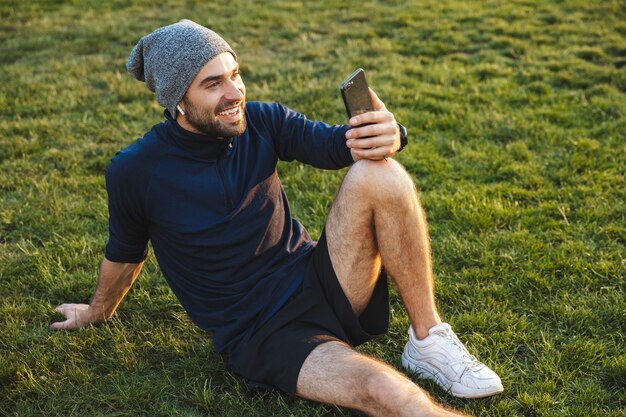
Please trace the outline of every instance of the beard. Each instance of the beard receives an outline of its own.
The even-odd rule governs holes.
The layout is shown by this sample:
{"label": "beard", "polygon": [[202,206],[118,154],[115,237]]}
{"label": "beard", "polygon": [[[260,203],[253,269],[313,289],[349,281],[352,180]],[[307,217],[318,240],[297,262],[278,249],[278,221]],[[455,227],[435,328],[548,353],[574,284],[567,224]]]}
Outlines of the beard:
{"label": "beard", "polygon": [[183,102],[185,106],[185,119],[191,126],[199,132],[210,137],[223,138],[228,138],[238,136],[244,133],[247,127],[245,115],[245,99],[241,101],[239,105],[241,114],[241,118],[235,122],[226,122],[219,120],[217,114],[228,108],[233,106],[234,102],[228,102],[220,103],[216,108],[213,113],[200,108],[194,105],[184,97]]}

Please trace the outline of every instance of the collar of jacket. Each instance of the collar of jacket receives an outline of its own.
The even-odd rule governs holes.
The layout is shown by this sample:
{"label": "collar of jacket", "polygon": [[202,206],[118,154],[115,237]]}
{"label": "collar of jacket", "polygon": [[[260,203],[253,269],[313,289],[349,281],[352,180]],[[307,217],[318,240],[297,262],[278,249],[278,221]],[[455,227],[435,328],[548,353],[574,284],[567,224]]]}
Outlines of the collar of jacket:
{"label": "collar of jacket", "polygon": [[202,134],[194,133],[182,128],[166,109],[163,113],[167,120],[166,123],[169,135],[174,144],[190,152],[196,156],[208,160],[216,160],[230,147],[232,147],[233,138],[217,138]]}

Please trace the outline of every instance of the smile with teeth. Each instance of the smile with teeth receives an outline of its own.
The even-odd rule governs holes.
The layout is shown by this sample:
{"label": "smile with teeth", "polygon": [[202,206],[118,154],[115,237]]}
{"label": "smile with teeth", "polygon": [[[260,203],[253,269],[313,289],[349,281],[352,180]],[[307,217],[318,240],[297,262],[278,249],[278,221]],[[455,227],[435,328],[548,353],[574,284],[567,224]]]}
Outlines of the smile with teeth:
{"label": "smile with teeth", "polygon": [[231,108],[230,108],[218,113],[218,116],[222,116],[231,117],[237,116],[239,113],[239,107],[238,105]]}

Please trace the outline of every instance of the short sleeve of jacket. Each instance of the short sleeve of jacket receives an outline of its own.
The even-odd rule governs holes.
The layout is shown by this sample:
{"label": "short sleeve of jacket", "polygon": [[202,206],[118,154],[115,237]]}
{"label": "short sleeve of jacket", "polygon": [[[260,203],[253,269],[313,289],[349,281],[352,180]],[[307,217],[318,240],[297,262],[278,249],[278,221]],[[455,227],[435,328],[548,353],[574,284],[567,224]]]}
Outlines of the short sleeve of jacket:
{"label": "short sleeve of jacket", "polygon": [[108,197],[109,223],[109,239],[106,247],[105,258],[113,262],[128,263],[138,263],[144,260],[147,254],[147,245],[149,237],[148,230],[148,221],[145,211],[145,199],[147,185],[143,179],[142,167],[133,162],[133,158],[129,158],[130,151],[124,150],[116,155],[109,166],[105,177]]}

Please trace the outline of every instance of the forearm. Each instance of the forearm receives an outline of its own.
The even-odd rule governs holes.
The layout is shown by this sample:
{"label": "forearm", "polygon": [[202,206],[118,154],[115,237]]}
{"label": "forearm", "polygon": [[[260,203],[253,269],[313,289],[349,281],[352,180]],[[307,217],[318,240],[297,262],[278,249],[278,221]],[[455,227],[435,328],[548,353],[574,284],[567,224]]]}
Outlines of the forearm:
{"label": "forearm", "polygon": [[351,127],[347,125],[336,125],[332,126],[322,122],[309,120],[303,115],[280,105],[274,104],[272,110],[265,110],[272,115],[272,123],[275,130],[267,133],[273,138],[278,158],[287,161],[295,160],[322,169],[339,169],[349,166],[353,161],[350,151],[346,145],[345,132]]}
{"label": "forearm", "polygon": [[105,258],[101,265],[97,286],[94,294],[89,305],[89,321],[93,323],[101,322],[111,318],[121,301],[128,291],[137,277],[141,270],[143,263],[119,263],[110,261]]}
{"label": "forearm", "polygon": [[340,169],[349,166],[353,161],[350,150],[346,145],[345,133],[348,129],[348,125],[342,126],[331,126],[321,122],[311,122],[307,121],[283,136],[286,143],[283,147],[281,159],[289,160],[294,159],[311,166],[322,169]]}

